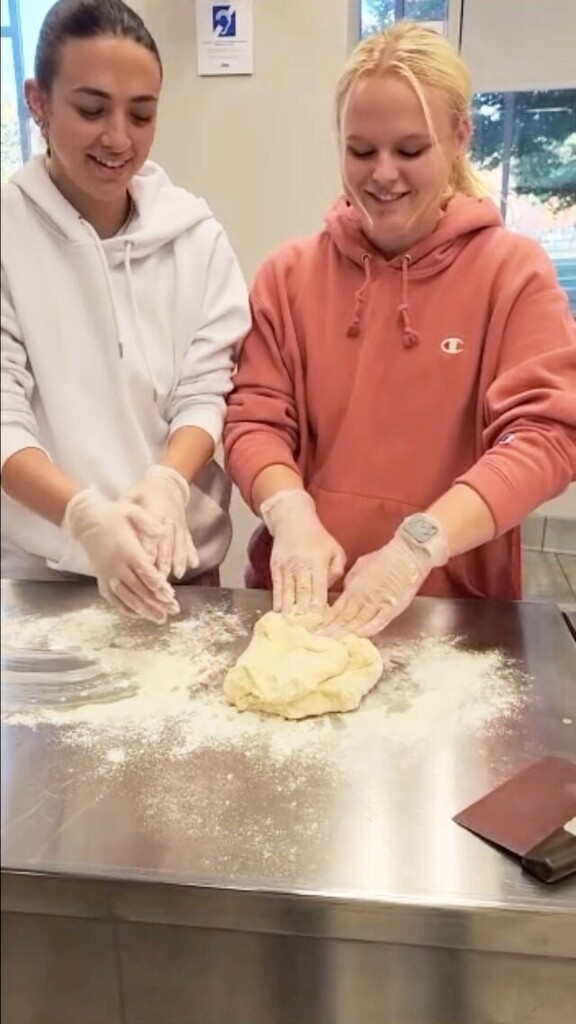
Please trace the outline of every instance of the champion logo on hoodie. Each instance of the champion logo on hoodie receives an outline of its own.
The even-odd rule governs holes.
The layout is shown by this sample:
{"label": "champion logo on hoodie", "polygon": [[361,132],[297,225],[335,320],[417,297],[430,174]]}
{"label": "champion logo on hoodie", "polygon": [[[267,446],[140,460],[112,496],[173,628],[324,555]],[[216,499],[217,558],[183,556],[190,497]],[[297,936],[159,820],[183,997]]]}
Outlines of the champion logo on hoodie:
{"label": "champion logo on hoodie", "polygon": [[464,343],[462,339],[457,337],[448,337],[441,342],[440,347],[442,351],[448,354],[453,355],[461,353],[464,348]]}

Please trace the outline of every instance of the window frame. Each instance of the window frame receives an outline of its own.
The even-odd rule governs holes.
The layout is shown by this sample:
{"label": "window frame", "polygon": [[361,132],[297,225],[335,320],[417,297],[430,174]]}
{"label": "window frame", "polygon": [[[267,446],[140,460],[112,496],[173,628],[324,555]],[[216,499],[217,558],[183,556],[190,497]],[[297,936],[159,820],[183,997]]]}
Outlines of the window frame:
{"label": "window frame", "polygon": [[29,117],[24,94],[25,71],[21,21],[19,0],[8,0],[9,25],[1,24],[1,38],[9,40],[11,44],[15,84],[16,103],[18,118],[18,128],[22,160],[23,164],[30,158],[32,149]]}
{"label": "window frame", "polygon": [[[444,30],[447,38],[459,48],[460,42],[464,0],[446,0],[447,6],[447,15],[444,21]],[[349,38],[349,49],[352,50],[363,36],[363,21],[362,0],[350,0],[352,11],[352,29]],[[394,20],[399,20],[406,16],[406,7],[409,0],[393,0],[395,9]]]}

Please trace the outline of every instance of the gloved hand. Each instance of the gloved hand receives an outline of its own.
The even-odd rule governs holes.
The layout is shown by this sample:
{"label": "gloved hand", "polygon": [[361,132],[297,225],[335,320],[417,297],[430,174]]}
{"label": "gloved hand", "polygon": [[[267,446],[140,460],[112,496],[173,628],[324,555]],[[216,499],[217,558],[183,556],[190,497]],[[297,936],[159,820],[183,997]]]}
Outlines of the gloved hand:
{"label": "gloved hand", "polygon": [[190,495],[189,485],[182,475],[175,470],[162,465],[154,465],[146,473],[142,480],[123,496],[150,513],[163,525],[164,529],[154,545],[145,540],[144,545],[159,571],[165,578],[172,574],[177,578],[183,577],[188,569],[196,568],[200,562],[190,534],[186,516],[186,509]]}
{"label": "gloved hand", "polygon": [[63,526],[85,549],[94,570],[100,593],[113,605],[125,614],[139,616],[160,623],[165,622],[168,616],[179,611],[172,587],[155,567],[139,541],[139,535],[151,540],[159,540],[163,527],[149,512],[126,500],[110,501],[94,490],[86,489],[76,494],[67,504]]}
{"label": "gloved hand", "polygon": [[409,606],[432,568],[431,558],[427,550],[413,547],[401,536],[397,535],[381,549],[359,558],[345,578],[343,592],[325,615],[318,631],[324,635],[340,636],[352,633],[364,637],[371,637],[383,629]]}
{"label": "gloved hand", "polygon": [[268,530],[274,539],[271,557],[271,573],[273,585],[273,606],[275,611],[287,613],[295,609],[302,612],[325,608],[329,586],[343,575],[346,558],[344,550],[319,521],[312,497],[305,490],[281,490],[260,505],[260,513]]}

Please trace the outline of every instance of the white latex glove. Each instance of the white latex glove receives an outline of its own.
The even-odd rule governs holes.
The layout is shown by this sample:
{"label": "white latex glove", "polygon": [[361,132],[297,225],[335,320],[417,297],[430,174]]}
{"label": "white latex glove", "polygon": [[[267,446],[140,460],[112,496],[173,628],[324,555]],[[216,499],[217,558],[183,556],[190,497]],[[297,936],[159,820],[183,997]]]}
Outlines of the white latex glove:
{"label": "white latex glove", "polygon": [[155,547],[146,541],[144,546],[151,555],[159,571],[166,577],[172,574],[178,579],[184,576],[187,570],[198,567],[199,558],[191,537],[186,517],[186,509],[190,495],[189,485],[182,475],[175,470],[161,465],[154,465],[146,473],[142,480],[134,487],[129,490],[124,497],[151,513],[164,527]]}
{"label": "white latex glove", "polygon": [[409,606],[431,570],[431,557],[427,551],[412,547],[403,537],[396,536],[381,549],[359,558],[345,578],[343,592],[325,615],[318,631],[325,635],[340,636],[352,633],[364,637],[371,637],[383,629]]}
{"label": "white latex glove", "polygon": [[160,623],[166,622],[168,615],[179,612],[173,590],[153,564],[139,540],[139,535],[155,541],[160,537],[163,527],[147,511],[126,500],[110,501],[96,491],[88,489],[77,493],[67,504],[63,526],[84,548],[91,562],[101,595],[125,614],[142,617]]}
{"label": "white latex glove", "polygon": [[346,558],[344,550],[319,521],[312,497],[305,490],[281,490],[261,504],[260,513],[268,530],[274,539],[271,556],[271,573],[273,585],[273,606],[275,611],[287,613],[295,609],[302,613],[313,609],[320,610],[326,606],[329,587],[343,574]]}

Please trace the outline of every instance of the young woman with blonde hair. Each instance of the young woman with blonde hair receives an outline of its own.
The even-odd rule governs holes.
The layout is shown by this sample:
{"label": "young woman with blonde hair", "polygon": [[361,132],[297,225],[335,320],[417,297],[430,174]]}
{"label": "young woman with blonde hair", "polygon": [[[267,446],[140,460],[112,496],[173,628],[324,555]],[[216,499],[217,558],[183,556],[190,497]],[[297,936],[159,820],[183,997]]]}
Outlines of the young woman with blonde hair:
{"label": "young woman with blonde hair", "polygon": [[[416,594],[513,599],[521,597],[519,524],[533,508],[564,490],[576,473],[576,335],[567,300],[548,258],[536,242],[508,231],[469,163],[471,85],[467,69],[449,42],[433,30],[408,21],[359,43],[344,70],[337,88],[337,114],[344,194],[329,211],[322,233],[286,244],[261,267],[252,290],[253,329],[245,344],[228,410],[225,440],[229,472],[263,522],[250,543],[249,585],[273,586],[275,608],[324,608],[324,630],[373,635],[407,607]],[[331,588],[343,591],[329,610],[326,596]]]}

